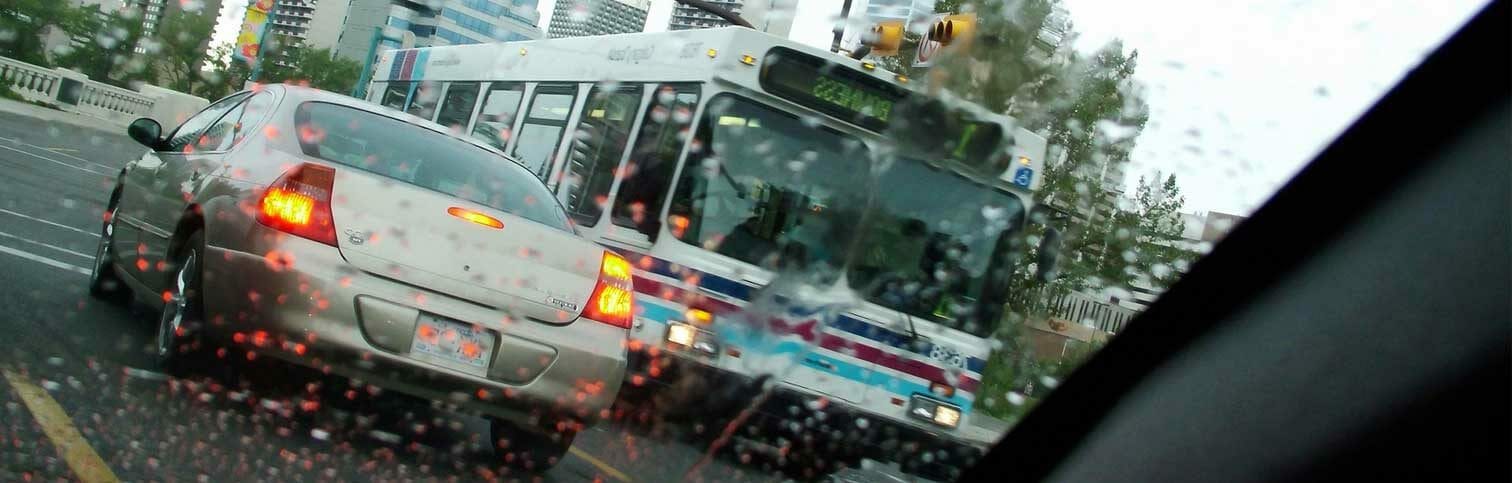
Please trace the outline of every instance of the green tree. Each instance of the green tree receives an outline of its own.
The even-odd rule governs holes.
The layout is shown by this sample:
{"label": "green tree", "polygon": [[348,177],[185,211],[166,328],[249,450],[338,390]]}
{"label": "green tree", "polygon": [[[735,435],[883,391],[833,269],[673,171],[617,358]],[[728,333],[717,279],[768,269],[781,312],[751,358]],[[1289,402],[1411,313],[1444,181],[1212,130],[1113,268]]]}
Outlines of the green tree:
{"label": "green tree", "polygon": [[[358,78],[361,66],[355,62],[335,57],[329,49],[319,49],[295,47],[281,47],[277,41],[270,41],[265,48],[263,62],[258,81],[262,83],[287,83],[304,85],[339,93],[349,93]],[[210,56],[215,80],[213,88],[207,88],[205,97],[220,97],[241,89],[250,74],[250,66],[231,57],[231,45],[222,45],[213,50]]]}
{"label": "green tree", "polygon": [[208,16],[197,13],[179,12],[164,17],[159,25],[155,43],[149,49],[148,55],[157,58],[154,63],[160,79],[171,89],[190,94],[198,95],[212,84],[211,79],[207,79],[202,70],[209,58],[206,45],[213,27],[213,20]]}
{"label": "green tree", "polygon": [[1154,182],[1146,183],[1142,177],[1136,196],[1135,216],[1139,222],[1138,229],[1138,257],[1133,263],[1136,272],[1147,277],[1156,288],[1164,289],[1174,282],[1177,276],[1176,265],[1194,260],[1198,254],[1186,245],[1182,235],[1185,229],[1182,213],[1185,200],[1181,194],[1175,174],[1171,174],[1157,187]]}
{"label": "green tree", "polygon": [[1056,75],[1058,66],[1043,54],[1045,49],[1036,45],[1036,41],[1057,0],[1023,0],[1016,2],[995,2],[976,0],[949,0],[936,3],[936,13],[975,13],[977,17],[976,33],[971,38],[950,46],[930,70],[929,85],[933,88],[944,88],[995,112],[1015,114],[1010,108],[1010,101],[1043,78]]}
{"label": "green tree", "polygon": [[269,83],[278,82],[299,84],[339,93],[349,93],[359,78],[361,65],[353,61],[335,57],[330,49],[300,48],[287,48],[270,57],[264,66],[263,74],[259,81]]}
{"label": "green tree", "polygon": [[107,14],[99,11],[97,5],[83,8],[85,21],[80,22],[87,31],[96,33],[82,44],[57,59],[58,64],[81,72],[95,80],[129,88],[130,83],[148,78],[150,72],[145,60],[134,52],[143,37],[143,27],[140,15],[136,10],[126,10]]}
{"label": "green tree", "polygon": [[917,70],[911,64],[923,35],[910,32],[906,32],[900,44],[898,53],[892,56],[880,57],[874,57],[875,62],[883,68],[889,71],[911,77],[916,76]]}
{"label": "green tree", "polygon": [[211,49],[207,55],[207,63],[210,67],[209,71],[203,74],[207,84],[202,90],[200,95],[208,99],[217,99],[241,90],[250,73],[250,68],[246,63],[233,58],[232,53],[234,48],[232,44],[226,43]]}
{"label": "green tree", "polygon": [[43,66],[51,66],[42,37],[51,29],[61,29],[70,36],[90,33],[84,25],[88,20],[83,10],[72,6],[70,2],[55,0],[6,0],[0,3],[0,55],[25,62]]}

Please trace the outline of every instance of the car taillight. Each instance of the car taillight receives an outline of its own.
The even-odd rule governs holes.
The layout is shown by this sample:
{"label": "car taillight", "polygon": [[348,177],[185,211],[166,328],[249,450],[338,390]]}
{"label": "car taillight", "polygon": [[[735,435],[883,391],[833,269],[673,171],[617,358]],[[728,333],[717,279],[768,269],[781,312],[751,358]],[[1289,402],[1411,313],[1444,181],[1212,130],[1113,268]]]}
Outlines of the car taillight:
{"label": "car taillight", "polygon": [[287,233],[330,245],[336,247],[336,239],[330,204],[335,175],[334,168],[306,163],[295,167],[284,173],[265,190],[258,202],[256,217],[259,223]]}
{"label": "car taillight", "polygon": [[633,295],[633,285],[631,277],[631,265],[627,260],[617,254],[605,252],[601,265],[597,283],[588,301],[584,314],[591,319],[626,329],[630,328],[634,310]]}

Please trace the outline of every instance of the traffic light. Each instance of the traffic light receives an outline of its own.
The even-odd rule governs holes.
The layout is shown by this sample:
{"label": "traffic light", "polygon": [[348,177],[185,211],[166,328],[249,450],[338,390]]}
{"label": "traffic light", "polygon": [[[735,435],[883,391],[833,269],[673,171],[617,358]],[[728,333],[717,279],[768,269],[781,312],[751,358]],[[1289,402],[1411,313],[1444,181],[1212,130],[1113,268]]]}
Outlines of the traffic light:
{"label": "traffic light", "polygon": [[955,42],[970,38],[975,29],[976,19],[975,14],[951,14],[942,18],[932,25],[929,34],[929,39],[944,45],[950,45]]}
{"label": "traffic light", "polygon": [[872,48],[871,55],[880,57],[897,55],[904,36],[904,22],[900,20],[893,20],[878,23],[872,27],[872,37],[870,44]]}

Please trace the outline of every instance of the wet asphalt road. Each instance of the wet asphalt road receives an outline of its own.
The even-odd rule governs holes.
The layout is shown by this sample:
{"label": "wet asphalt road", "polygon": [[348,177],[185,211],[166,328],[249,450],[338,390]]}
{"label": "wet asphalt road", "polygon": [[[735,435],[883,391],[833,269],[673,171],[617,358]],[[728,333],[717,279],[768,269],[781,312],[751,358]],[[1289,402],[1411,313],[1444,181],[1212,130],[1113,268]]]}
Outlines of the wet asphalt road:
{"label": "wet asphalt road", "polygon": [[[7,383],[0,385],[0,481],[55,481],[81,478],[68,463],[92,452],[116,478],[128,481],[283,481],[378,480],[677,481],[702,456],[703,447],[614,423],[602,423],[579,434],[574,449],[557,468],[542,475],[505,469],[491,454],[487,424],[476,417],[452,413],[439,404],[396,397],[373,388],[268,361],[225,363],[211,359],[175,378],[156,372],[149,353],[156,315],[90,298],[85,291],[105,204],[119,167],[144,150],[121,134],[0,111],[0,367],[8,371]],[[775,478],[720,457],[701,470],[699,479],[714,481],[763,481]],[[24,400],[25,387],[39,388],[67,417],[51,420]],[[58,429],[74,427],[83,441],[69,446],[70,459],[57,449]]]}

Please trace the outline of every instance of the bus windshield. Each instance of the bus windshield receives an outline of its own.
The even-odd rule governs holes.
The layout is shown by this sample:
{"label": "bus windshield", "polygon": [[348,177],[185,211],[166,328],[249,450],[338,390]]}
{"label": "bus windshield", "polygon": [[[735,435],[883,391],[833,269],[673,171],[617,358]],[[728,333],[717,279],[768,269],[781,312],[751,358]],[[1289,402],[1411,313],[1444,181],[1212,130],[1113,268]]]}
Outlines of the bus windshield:
{"label": "bus windshield", "polygon": [[730,257],[768,268],[779,268],[779,263],[797,266],[841,265],[853,231],[845,227],[855,223],[865,205],[869,159],[865,145],[857,139],[756,102],[726,93],[711,100],[699,125],[669,210],[668,227],[678,239]]}
{"label": "bus windshield", "polygon": [[878,178],[876,210],[864,235],[863,244],[848,273],[850,285],[864,293],[868,301],[979,336],[990,335],[1007,291],[1006,278],[1011,269],[1007,246],[1023,223],[1024,206],[1015,195],[982,184],[960,174],[915,159],[900,158]]}

